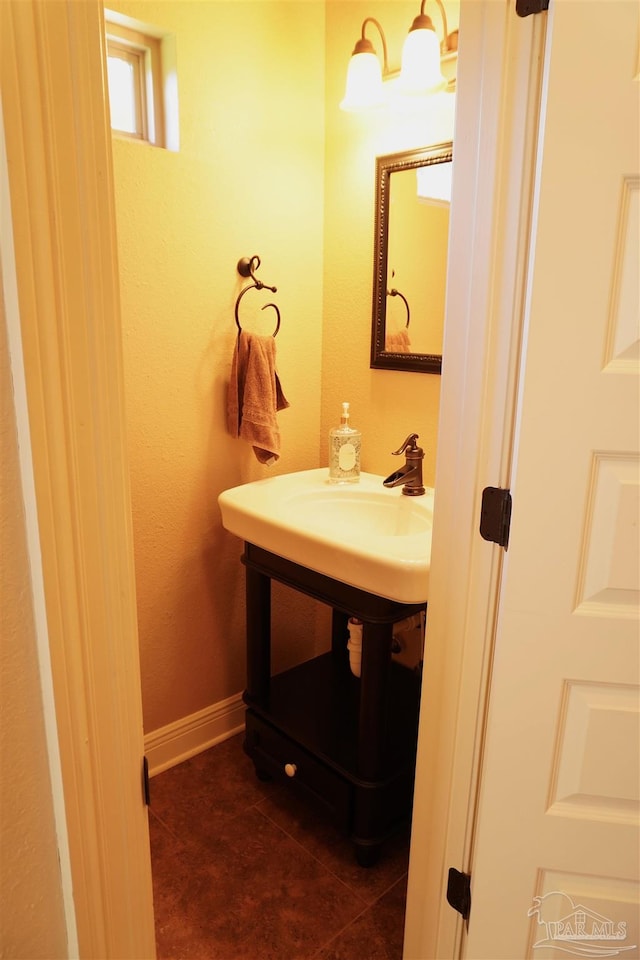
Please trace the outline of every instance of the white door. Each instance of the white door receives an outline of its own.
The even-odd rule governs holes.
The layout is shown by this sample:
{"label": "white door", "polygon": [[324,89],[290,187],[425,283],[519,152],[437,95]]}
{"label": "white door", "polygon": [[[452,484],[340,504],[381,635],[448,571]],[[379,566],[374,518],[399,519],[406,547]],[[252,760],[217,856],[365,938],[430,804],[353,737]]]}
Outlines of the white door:
{"label": "white door", "polygon": [[640,188],[638,147],[640,6],[633,0],[611,0],[605,3],[551,0],[549,15],[526,337],[512,483],[513,517],[502,582],[481,789],[472,867],[472,908],[463,954],[470,960],[597,956],[639,957],[639,658],[639,334]]}

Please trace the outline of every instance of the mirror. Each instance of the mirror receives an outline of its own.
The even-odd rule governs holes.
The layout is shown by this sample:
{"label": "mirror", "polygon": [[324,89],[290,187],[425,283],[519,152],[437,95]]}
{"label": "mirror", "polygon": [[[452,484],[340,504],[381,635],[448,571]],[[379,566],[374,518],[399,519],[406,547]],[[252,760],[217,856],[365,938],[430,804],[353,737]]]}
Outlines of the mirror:
{"label": "mirror", "polygon": [[376,157],[376,204],[371,354],[371,368],[434,373],[441,373],[446,281],[452,160],[452,142],[429,148]]}

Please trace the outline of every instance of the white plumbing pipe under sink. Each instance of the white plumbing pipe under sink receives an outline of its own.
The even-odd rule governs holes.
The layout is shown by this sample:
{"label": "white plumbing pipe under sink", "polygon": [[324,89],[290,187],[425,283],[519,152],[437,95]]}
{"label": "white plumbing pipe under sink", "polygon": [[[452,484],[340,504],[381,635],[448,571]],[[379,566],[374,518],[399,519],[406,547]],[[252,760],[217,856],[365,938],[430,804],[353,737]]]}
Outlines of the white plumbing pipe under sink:
{"label": "white plumbing pipe under sink", "polygon": [[[423,611],[395,624],[393,628],[394,649],[393,655],[396,660],[406,666],[415,668],[422,658],[423,652],[425,625],[425,615]],[[349,639],[347,643],[350,668],[353,675],[359,678],[361,673],[363,621],[353,617],[348,620]]]}
{"label": "white plumbing pipe under sink", "polygon": [[347,645],[349,653],[349,660],[351,672],[357,677],[361,677],[362,639],[362,633],[363,625],[362,621],[355,618],[349,618],[348,622],[349,638]]}

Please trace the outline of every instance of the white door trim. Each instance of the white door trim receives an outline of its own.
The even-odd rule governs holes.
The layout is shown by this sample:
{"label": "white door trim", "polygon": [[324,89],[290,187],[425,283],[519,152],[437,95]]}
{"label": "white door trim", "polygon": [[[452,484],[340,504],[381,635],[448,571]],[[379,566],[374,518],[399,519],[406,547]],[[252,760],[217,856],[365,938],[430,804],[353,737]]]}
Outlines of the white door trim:
{"label": "white door trim", "polygon": [[546,15],[518,18],[514,0],[461,0],[452,208],[445,334],[430,591],[406,919],[404,955],[408,960],[459,956],[464,922],[445,900],[448,868],[468,871],[472,853],[472,833],[482,754],[482,743],[503,552],[501,547],[483,542],[478,532],[482,489],[489,485],[509,488],[531,222]]}
{"label": "white door trim", "polygon": [[[20,469],[20,474],[31,586],[41,700],[48,759],[48,769],[61,885],[67,948],[70,956],[78,956],[77,935],[67,826],[66,819],[56,717],[46,612],[44,600],[44,587],[33,468],[18,299],[12,226],[10,216],[1,216],[0,221],[0,277],[4,302]],[[0,99],[0,211],[10,211],[9,184],[2,104]]]}
{"label": "white door trim", "polygon": [[143,739],[128,469],[126,458],[121,332],[109,123],[104,105],[103,7],[99,0],[48,2],[14,0],[0,4],[3,105],[27,397],[54,693],[80,957],[152,959],[155,950],[147,815],[142,792]]}

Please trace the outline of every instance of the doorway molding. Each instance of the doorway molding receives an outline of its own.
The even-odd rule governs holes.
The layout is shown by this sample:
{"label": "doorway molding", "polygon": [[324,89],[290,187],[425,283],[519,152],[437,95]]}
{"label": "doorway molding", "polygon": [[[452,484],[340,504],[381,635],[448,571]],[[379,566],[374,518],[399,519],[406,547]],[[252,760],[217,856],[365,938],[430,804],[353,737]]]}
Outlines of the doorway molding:
{"label": "doorway molding", "polygon": [[[0,3],[3,106],[21,332],[50,655],[79,952],[85,958],[153,958],[155,949],[148,827],[142,780],[143,737],[128,467],[126,455],[120,312],[110,133],[105,101],[103,8],[99,0],[29,0]],[[69,944],[76,942],[75,931],[67,929]]]}
{"label": "doorway molding", "polygon": [[456,118],[446,317],[436,475],[436,505],[432,543],[430,591],[413,815],[404,951],[405,958],[451,958],[461,956],[465,922],[445,901],[449,866],[469,874],[472,860],[477,795],[482,771],[482,750],[504,550],[480,539],[479,524],[482,489],[487,486],[509,488],[515,439],[519,370],[522,358],[526,283],[531,234],[546,15],[519,18],[513,0],[461,1]]}

